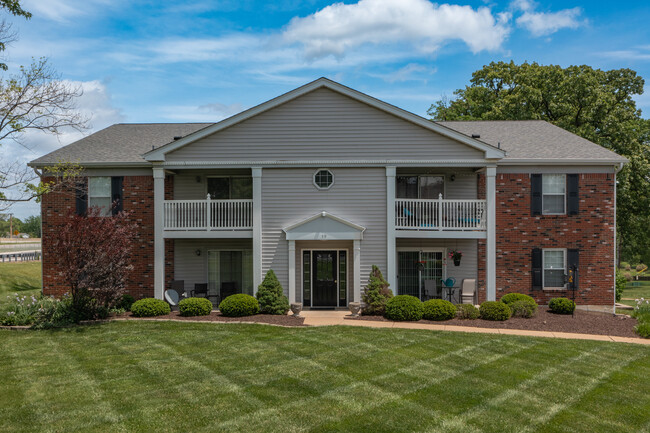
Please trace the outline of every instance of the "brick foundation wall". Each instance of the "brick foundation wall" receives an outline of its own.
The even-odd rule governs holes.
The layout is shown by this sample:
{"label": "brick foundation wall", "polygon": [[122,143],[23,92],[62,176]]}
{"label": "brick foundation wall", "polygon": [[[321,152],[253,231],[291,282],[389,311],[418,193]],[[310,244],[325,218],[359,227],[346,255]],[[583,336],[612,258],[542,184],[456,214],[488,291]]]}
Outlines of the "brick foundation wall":
{"label": "brick foundation wall", "polygon": [[[497,299],[507,293],[516,292],[530,294],[539,304],[547,304],[551,298],[562,296],[571,297],[573,292],[565,290],[558,291],[532,290],[531,255],[533,248],[579,248],[579,289],[576,293],[576,303],[584,305],[612,305],[614,301],[614,193],[615,183],[613,174],[579,174],[579,189],[580,207],[578,215],[531,215],[531,182],[529,174],[497,174],[496,181],[496,239]],[[479,301],[485,300],[485,242],[481,240],[479,244],[479,268],[478,273]],[[482,174],[479,180],[479,199],[485,196],[485,180]]]}
{"label": "brick foundation wall", "polygon": [[[153,296],[154,232],[153,176],[125,176],[123,184],[123,210],[133,212],[129,219],[137,223],[138,227],[134,242],[132,253],[132,262],[134,269],[129,275],[127,283],[127,291],[137,299]],[[51,250],[58,227],[64,224],[66,219],[70,214],[75,212],[75,200],[74,191],[68,190],[48,194],[43,197],[42,204],[43,238],[43,289],[45,294],[59,296],[69,290],[59,277],[56,262]],[[169,282],[173,277],[173,241],[166,244],[166,273]]]}

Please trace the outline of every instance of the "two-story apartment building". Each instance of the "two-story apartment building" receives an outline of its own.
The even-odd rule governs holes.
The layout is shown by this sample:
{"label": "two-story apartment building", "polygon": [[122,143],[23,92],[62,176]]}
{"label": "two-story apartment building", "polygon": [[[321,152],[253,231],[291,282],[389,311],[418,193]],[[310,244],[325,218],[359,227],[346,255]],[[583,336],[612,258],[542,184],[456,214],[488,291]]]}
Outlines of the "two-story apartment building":
{"label": "two-story apartment building", "polygon": [[[82,194],[51,193],[42,199],[44,293],[61,294],[67,290],[60,282],[50,248],[58,227],[70,212],[84,213],[89,205],[107,208],[116,199],[139,225],[128,290],[137,297],[154,296],[160,299],[173,280],[183,280],[186,290],[207,282],[210,294],[218,299],[232,293],[254,294],[266,271],[273,268],[292,302],[302,302],[307,307],[342,307],[359,299],[373,264],[381,268],[395,293],[421,296],[424,281],[449,278],[477,280],[478,301],[497,299],[509,292],[528,293],[544,305],[552,297],[569,295],[563,276],[573,264],[579,269],[577,304],[610,310],[614,302],[615,254],[615,177],[625,158],[544,121],[433,122],[327,79],[322,78],[215,124],[116,124],[31,162],[38,169],[63,160],[81,163],[86,179]],[[449,251],[463,251],[460,264],[448,259]]]}

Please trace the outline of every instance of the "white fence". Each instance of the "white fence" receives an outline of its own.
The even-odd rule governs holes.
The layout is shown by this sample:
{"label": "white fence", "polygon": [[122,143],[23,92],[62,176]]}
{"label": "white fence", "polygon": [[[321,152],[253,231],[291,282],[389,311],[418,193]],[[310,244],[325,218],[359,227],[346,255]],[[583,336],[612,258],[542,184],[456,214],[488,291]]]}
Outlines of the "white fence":
{"label": "white fence", "polygon": [[452,200],[440,198],[436,200],[426,199],[395,199],[395,229],[422,230],[445,230],[478,231],[486,230],[486,200]]}
{"label": "white fence", "polygon": [[252,200],[248,199],[232,200],[209,200],[164,200],[164,214],[163,221],[165,230],[252,230]]}

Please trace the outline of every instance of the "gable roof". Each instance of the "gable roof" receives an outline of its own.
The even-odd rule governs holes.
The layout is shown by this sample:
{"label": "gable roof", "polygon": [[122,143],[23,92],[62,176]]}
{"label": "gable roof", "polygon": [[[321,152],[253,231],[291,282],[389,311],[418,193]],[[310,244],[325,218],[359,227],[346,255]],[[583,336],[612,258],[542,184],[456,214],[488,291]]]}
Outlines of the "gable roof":
{"label": "gable roof", "polygon": [[315,90],[325,88],[344,95],[365,104],[388,113],[417,125],[484,152],[486,158],[500,159],[504,157],[505,152],[490,144],[474,139],[469,136],[417,115],[325,78],[323,77],[263,103],[189,135],[148,152],[143,157],[149,161],[164,161],[166,154],[208,136],[290,101]]}
{"label": "gable roof", "polygon": [[363,239],[364,227],[324,211],[282,229],[286,235],[286,240],[359,240]]}
{"label": "gable roof", "polygon": [[556,160],[561,159],[563,163],[569,164],[574,163],[625,163],[627,159],[599,145],[543,120],[521,120],[517,121],[442,121],[437,123],[467,135],[475,134],[480,135],[480,140],[507,151],[507,156],[498,164],[534,163],[538,164],[545,160]]}
{"label": "gable roof", "polygon": [[85,166],[125,166],[123,165],[148,167],[152,165],[141,156],[153,148],[168,142],[179,136],[184,136],[211,125],[213,123],[152,123],[150,124],[115,124],[34,160],[30,162],[30,166],[37,167],[55,164],[60,161],[78,162]]}

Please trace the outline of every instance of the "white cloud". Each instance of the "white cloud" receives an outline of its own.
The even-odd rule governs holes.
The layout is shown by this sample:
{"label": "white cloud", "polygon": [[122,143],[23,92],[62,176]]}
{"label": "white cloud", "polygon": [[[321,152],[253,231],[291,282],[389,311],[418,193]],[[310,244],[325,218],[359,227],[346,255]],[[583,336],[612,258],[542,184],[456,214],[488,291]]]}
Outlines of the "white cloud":
{"label": "white cloud", "polygon": [[416,63],[410,63],[388,74],[368,74],[372,76],[378,77],[389,83],[413,81],[419,81],[426,84],[430,76],[437,72],[437,68],[432,68]]}
{"label": "white cloud", "polygon": [[523,12],[516,20],[517,26],[525,28],[535,37],[546,36],[566,28],[575,29],[585,24],[585,21],[578,19],[583,11],[578,7],[552,12],[536,12],[537,3],[530,0],[516,0],[511,3],[511,7],[516,10]]}
{"label": "white cloud", "polygon": [[112,5],[117,6],[115,1],[107,0],[23,0],[22,8],[32,13],[33,17],[40,17],[61,23],[70,22],[71,19],[91,13],[97,6],[104,7]]}
{"label": "white cloud", "polygon": [[494,50],[499,49],[509,33],[508,14],[493,15],[489,8],[481,7],[475,10],[468,6],[452,5],[446,4],[438,5],[425,0],[361,0],[355,4],[336,3],[304,18],[293,18],[282,35],[288,43],[302,44],[306,58],[316,59],[328,56],[343,57],[348,50],[366,44],[386,44],[407,43],[414,44],[420,52],[431,53],[435,51],[443,44],[452,40],[460,40],[466,43],[474,53],[484,50]]}

